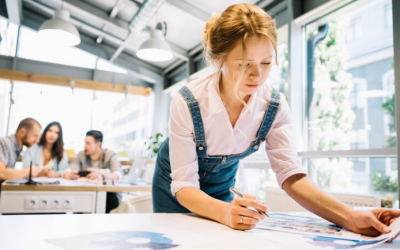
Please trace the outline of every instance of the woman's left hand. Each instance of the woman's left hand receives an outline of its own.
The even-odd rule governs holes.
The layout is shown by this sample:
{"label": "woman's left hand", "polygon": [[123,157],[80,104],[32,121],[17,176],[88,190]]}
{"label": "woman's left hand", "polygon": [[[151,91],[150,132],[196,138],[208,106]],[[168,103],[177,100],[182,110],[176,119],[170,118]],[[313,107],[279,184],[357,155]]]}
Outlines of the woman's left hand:
{"label": "woman's left hand", "polygon": [[368,211],[359,211],[353,210],[349,217],[349,225],[346,227],[350,230],[354,232],[359,233],[364,235],[375,236],[385,233],[390,233],[391,229],[388,227],[396,218],[400,217],[400,210],[387,209],[383,208],[378,208],[380,209],[376,209]]}
{"label": "woman's left hand", "polygon": [[47,173],[47,177],[52,178],[56,178],[60,177],[60,174],[56,172],[55,171],[50,169]]}

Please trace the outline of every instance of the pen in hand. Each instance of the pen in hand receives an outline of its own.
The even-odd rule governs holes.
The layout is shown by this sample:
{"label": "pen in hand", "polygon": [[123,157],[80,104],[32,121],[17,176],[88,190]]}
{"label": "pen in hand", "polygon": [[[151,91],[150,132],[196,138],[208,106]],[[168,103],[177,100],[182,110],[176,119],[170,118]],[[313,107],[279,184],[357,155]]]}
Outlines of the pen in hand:
{"label": "pen in hand", "polygon": [[[230,187],[230,191],[238,196],[242,198],[247,198],[237,190],[232,187]],[[256,209],[260,214],[264,214],[265,216],[269,217],[267,213],[263,211],[260,211]]]}

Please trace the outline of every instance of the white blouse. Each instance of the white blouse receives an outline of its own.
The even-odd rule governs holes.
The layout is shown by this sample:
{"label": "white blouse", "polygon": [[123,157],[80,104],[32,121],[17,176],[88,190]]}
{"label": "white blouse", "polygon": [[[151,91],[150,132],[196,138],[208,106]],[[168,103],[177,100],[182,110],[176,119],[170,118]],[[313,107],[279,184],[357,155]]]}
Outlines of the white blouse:
{"label": "white blouse", "polygon": [[[243,109],[234,127],[230,123],[229,117],[221,99],[215,89],[212,75],[188,83],[187,86],[199,104],[204,126],[208,155],[229,155],[243,153],[256,138],[257,132],[267,109],[272,90],[267,84],[262,85],[250,98],[247,104],[249,109]],[[177,94],[173,99],[170,106],[170,119],[169,124],[170,136],[169,147],[171,167],[171,191],[173,195],[184,187],[195,187],[199,189],[198,162],[194,137],[194,128],[192,118],[187,105],[181,94]],[[284,95],[280,94],[280,107],[271,128],[266,138],[266,150],[272,169],[276,174],[280,187],[287,178],[296,174],[306,174],[305,169],[301,166],[301,162],[296,152],[292,134],[290,109]]]}

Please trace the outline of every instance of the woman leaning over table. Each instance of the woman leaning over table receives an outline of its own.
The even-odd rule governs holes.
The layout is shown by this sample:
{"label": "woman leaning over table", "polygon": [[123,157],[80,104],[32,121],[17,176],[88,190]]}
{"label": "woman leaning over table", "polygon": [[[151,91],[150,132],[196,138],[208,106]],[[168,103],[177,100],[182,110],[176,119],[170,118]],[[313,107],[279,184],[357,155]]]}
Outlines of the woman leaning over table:
{"label": "woman leaning over table", "polygon": [[188,83],[172,101],[170,111],[170,138],[166,140],[159,150],[153,182],[153,204],[155,212],[178,213],[193,213],[217,221],[234,229],[245,230],[253,228],[259,220],[264,219],[263,215],[247,208],[253,207],[261,211],[268,211],[267,206],[253,196],[247,195],[247,199],[233,197],[228,188],[234,186],[239,160],[257,151],[262,142],[266,141],[266,149],[271,165],[281,187],[300,204],[312,212],[334,223],[358,233],[373,235],[390,232],[389,224],[400,215],[400,211],[384,209],[377,209],[369,211],[356,211],[327,195],[308,179],[294,148],[289,107],[285,97],[266,83],[272,64],[277,62],[277,34],[274,20],[259,7],[249,4],[237,4],[229,7],[220,15],[214,15],[207,24],[203,34],[206,59],[217,67],[215,73],[205,78]]}

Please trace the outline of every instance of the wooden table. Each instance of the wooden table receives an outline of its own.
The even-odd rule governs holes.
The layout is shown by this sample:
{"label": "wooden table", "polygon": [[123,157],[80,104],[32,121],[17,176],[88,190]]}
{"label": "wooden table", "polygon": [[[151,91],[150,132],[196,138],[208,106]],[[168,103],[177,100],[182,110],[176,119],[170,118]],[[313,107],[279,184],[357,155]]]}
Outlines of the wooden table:
{"label": "wooden table", "polygon": [[[215,222],[190,215],[175,214],[85,214],[76,214],[72,215],[32,215],[0,216],[0,248],[3,250],[26,249],[41,250],[61,250],[59,246],[49,243],[45,240],[114,231],[141,230],[146,229],[149,231],[162,228],[165,238],[170,236],[175,244],[177,239],[185,237],[189,234],[195,235],[199,239],[194,241],[190,246],[187,245],[171,249],[190,249],[194,250],[201,249],[221,249],[240,250],[267,249],[294,250],[295,248],[280,244],[268,239],[267,234],[274,233],[269,231],[255,230],[245,232],[233,230],[226,226]],[[400,240],[396,239],[393,243],[388,243],[373,249],[399,249],[400,245]],[[82,245],[78,243],[73,249],[77,250],[81,249]],[[178,237],[171,237],[173,232],[179,232]],[[75,244],[75,240],[69,240]],[[82,237],[87,239],[87,236]]]}
{"label": "wooden table", "polygon": [[[75,181],[62,179],[51,179],[58,180],[62,183],[55,185],[27,185],[11,184],[7,182],[2,184],[0,204],[0,214],[21,213],[63,213],[67,212],[94,213],[105,213],[106,195],[107,192],[135,192],[139,191],[147,192],[151,191],[151,185],[130,185],[126,184],[108,185],[104,185],[100,183],[92,182],[85,180],[79,180]],[[41,178],[37,181],[49,180]]]}

